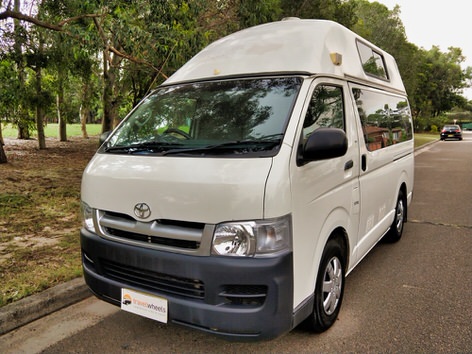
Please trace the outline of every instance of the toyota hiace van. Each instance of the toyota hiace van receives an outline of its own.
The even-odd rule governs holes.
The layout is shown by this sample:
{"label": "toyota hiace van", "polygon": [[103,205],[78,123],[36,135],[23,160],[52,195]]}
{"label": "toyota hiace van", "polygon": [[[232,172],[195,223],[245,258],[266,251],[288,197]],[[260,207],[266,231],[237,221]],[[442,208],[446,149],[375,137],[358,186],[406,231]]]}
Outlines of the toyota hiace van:
{"label": "toyota hiace van", "polygon": [[395,61],[392,56],[337,23],[321,20],[291,19],[242,30],[217,41],[201,51],[133,109],[103,143],[84,171],[81,190],[83,225],[80,233],[85,281],[96,296],[127,311],[165,323],[179,324],[234,339],[252,340],[273,338],[289,331],[303,322],[317,332],[326,330],[335,322],[341,307],[346,276],[380,240],[399,241],[413,194],[414,153],[413,134],[409,102]]}

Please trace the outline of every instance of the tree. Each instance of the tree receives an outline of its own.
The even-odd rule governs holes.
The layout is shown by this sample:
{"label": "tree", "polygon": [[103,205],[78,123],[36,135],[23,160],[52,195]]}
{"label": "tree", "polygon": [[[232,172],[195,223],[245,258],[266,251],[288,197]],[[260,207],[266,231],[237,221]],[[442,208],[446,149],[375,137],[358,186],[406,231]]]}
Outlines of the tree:
{"label": "tree", "polygon": [[400,19],[401,8],[397,5],[391,12],[386,6],[376,2],[371,3],[365,0],[350,0],[356,2],[356,13],[359,19],[353,30],[394,56],[397,62],[406,89],[409,95],[409,99],[416,127],[422,129],[432,124],[431,118],[438,117],[435,125],[441,125],[443,121],[443,113],[451,109],[455,106],[464,106],[464,99],[460,96],[463,88],[469,86],[472,68],[460,69],[464,59],[460,48],[449,48],[447,53],[442,53],[437,46],[428,51],[420,48],[407,41],[404,27]]}
{"label": "tree", "polygon": [[[23,47],[27,40],[27,31],[18,20],[14,20],[14,34],[13,57],[17,67],[17,77],[19,85],[19,92],[24,93],[25,89],[26,74],[25,69],[25,58],[23,54]],[[28,113],[25,100],[26,98],[23,94],[19,103],[17,114],[15,118],[15,122],[18,128],[18,139],[30,139],[30,127],[32,122]],[[20,0],[14,0],[14,7],[15,11],[19,11],[21,4]]]}
{"label": "tree", "polygon": [[[19,98],[18,81],[16,78],[15,63],[9,56],[4,54],[0,56],[0,81],[3,85],[0,85],[0,138],[1,136],[2,122],[10,122],[12,114],[16,114],[16,110],[14,110],[10,107],[18,107]],[[3,148],[4,142],[2,137],[0,140],[0,163],[7,163],[7,158]]]}
{"label": "tree", "polygon": [[36,114],[36,126],[38,138],[39,149],[46,149],[46,142],[44,130],[44,119],[45,111],[44,107],[47,106],[44,93],[42,87],[42,73],[45,66],[44,48],[43,33],[39,28],[36,32],[37,34],[37,51],[31,56],[31,60],[30,65],[35,72],[35,98],[34,102]]}
{"label": "tree", "polygon": [[470,68],[463,70],[460,65],[465,59],[460,48],[450,47],[446,53],[441,52],[438,46],[434,46],[428,51],[422,50],[423,55],[420,69],[418,74],[420,78],[416,94],[418,98],[417,106],[420,111],[427,112],[433,117],[439,116],[443,113],[450,110],[455,106],[463,106],[465,103],[460,94],[470,78]]}
{"label": "tree", "polygon": [[[18,138],[27,140],[30,136],[30,130],[34,128],[36,121],[36,129],[38,133],[38,141],[40,150],[45,148],[45,139],[43,127],[43,120],[45,112],[47,93],[42,88],[42,71],[46,64],[46,57],[44,54],[44,41],[43,33],[37,28],[30,28],[20,25],[19,20],[15,18],[14,22],[13,32],[5,33],[7,38],[11,38],[12,47],[2,46],[2,50],[4,58],[11,58],[15,64],[14,71],[10,76],[16,76],[18,84],[16,88],[16,93],[10,90],[10,95],[18,95],[18,98],[13,102],[8,102],[9,106],[9,117],[8,121],[18,126]],[[17,0],[13,10],[18,11],[21,7],[21,2]]]}
{"label": "tree", "polygon": [[414,45],[408,42],[403,24],[400,18],[400,8],[397,4],[391,12],[386,6],[376,2],[371,3],[366,0],[352,0],[355,4],[356,13],[358,21],[352,28],[354,32],[367,39],[379,47],[388,52],[395,57],[397,63],[403,79],[406,90],[410,95],[410,101],[415,101],[411,94],[416,91],[417,81],[416,75],[418,62],[418,48]]}
{"label": "tree", "polygon": [[[9,98],[0,97],[0,101],[9,101],[8,112],[1,118],[17,124],[22,132],[27,132],[36,117],[36,128],[40,131],[41,116],[46,117],[51,110],[50,97],[56,96],[62,140],[66,140],[65,122],[80,119],[84,123],[92,113],[97,93],[101,91],[101,107],[95,110],[102,115],[102,131],[111,130],[133,106],[207,44],[231,32],[262,23],[290,16],[327,19],[339,22],[392,54],[397,61],[416,118],[421,114],[439,115],[451,105],[466,105],[460,98],[461,89],[471,81],[471,70],[456,70],[461,63],[461,54],[455,50],[435,55],[419,48],[407,41],[398,6],[391,11],[383,5],[365,0],[255,0],[174,0],[162,1],[140,0],[111,0],[106,2],[91,0],[42,0],[33,2],[33,11],[28,14],[21,11],[20,0],[0,2],[0,21],[7,24],[1,28],[0,51],[4,54],[2,58],[13,64],[19,93],[14,102]],[[56,81],[53,86],[48,83],[53,76]],[[87,136],[85,128],[82,135]]]}
{"label": "tree", "polygon": [[57,73],[58,113],[61,122],[64,114],[64,86],[72,70],[59,59],[67,56],[61,53],[61,48],[87,47],[89,53],[102,53],[102,90],[103,130],[110,130],[119,122],[122,111],[127,111],[155,86],[161,83],[192,56],[209,42],[232,31],[263,22],[274,20],[279,12],[279,0],[266,0],[255,2],[244,0],[225,0],[217,1],[185,0],[162,1],[136,0],[132,2],[121,0],[112,0],[105,4],[92,1],[67,0],[61,2],[54,0],[44,0],[39,3],[39,15],[34,17],[21,13],[18,8],[10,9],[0,12],[0,19],[11,18],[57,32],[46,46],[50,60],[48,70],[54,69]]}
{"label": "tree", "polygon": [[97,95],[98,89],[97,84],[98,80],[94,72],[96,69],[97,63],[89,53],[85,50],[74,51],[75,64],[76,63],[72,71],[79,79],[78,87],[81,87],[78,97],[79,115],[79,120],[81,124],[82,138],[88,138],[88,135],[86,125],[91,115],[93,102]]}
{"label": "tree", "polygon": [[268,0],[260,1],[244,0],[240,0],[236,6],[237,12],[237,21],[235,22],[239,24],[239,29],[241,29],[265,23],[274,21],[279,20],[282,13],[282,9],[280,5],[280,0]]}
{"label": "tree", "polygon": [[350,29],[355,24],[357,20],[355,12],[355,2],[353,1],[334,0],[330,1],[322,0],[313,0],[309,1],[303,0],[281,0],[281,5],[284,17],[288,17],[293,16],[302,18],[323,19],[336,21]]}
{"label": "tree", "polygon": [[[8,161],[7,157],[3,148],[3,142],[0,142],[0,164],[7,163]],[[0,128],[0,134],[1,132],[1,126]],[[2,138],[1,140],[3,140]]]}
{"label": "tree", "polygon": [[[108,7],[104,6],[97,9],[103,11],[100,13],[94,13],[76,14],[73,12],[82,9],[96,9],[95,2],[81,2],[73,0],[64,2],[60,2],[53,0],[46,0],[39,4],[49,11],[49,18],[44,19],[23,14],[19,11],[19,7],[15,7],[12,11],[9,7],[4,11],[0,13],[0,20],[9,18],[13,18],[15,22],[24,21],[56,32],[63,33],[81,43],[84,38],[90,39],[91,44],[96,44],[97,42],[90,33],[90,26],[83,21],[87,19],[101,18],[106,19],[108,15]],[[100,36],[96,35],[96,38],[101,37],[104,41],[104,47],[103,52],[107,62],[105,70],[105,84],[106,90],[104,96],[104,110],[105,112],[104,121],[113,121],[113,116],[110,120],[109,114],[113,114],[114,110],[113,99],[109,99],[110,95],[110,88],[113,95],[114,73],[119,71],[118,63],[124,58],[138,62],[144,65],[152,66],[152,64],[131,55],[124,53],[116,48],[120,43],[116,40],[108,41],[107,36],[103,31],[102,23],[99,20],[95,21],[96,29]],[[59,116],[62,117],[63,105],[63,90],[65,78],[67,75],[67,68],[58,65],[58,108]],[[65,19],[55,22],[57,15],[72,14],[74,14]],[[135,6],[135,13],[139,10],[139,6]],[[126,1],[122,1],[123,4],[129,4]],[[21,48],[20,44],[16,48]],[[65,134],[61,134],[63,139]],[[125,23],[122,27],[126,27]]]}

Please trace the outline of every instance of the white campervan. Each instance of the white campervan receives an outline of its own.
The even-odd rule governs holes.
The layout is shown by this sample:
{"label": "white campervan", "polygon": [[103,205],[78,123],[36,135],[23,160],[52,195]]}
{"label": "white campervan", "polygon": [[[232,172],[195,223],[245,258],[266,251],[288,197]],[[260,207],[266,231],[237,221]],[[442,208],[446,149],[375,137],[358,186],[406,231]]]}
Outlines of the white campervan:
{"label": "white campervan", "polygon": [[410,109],[398,68],[392,56],[337,23],[320,20],[289,19],[247,29],[218,40],[200,52],[139,104],[107,138],[85,170],[82,183],[83,226],[81,236],[84,276],[89,287],[98,297],[131,312],[163,322],[176,323],[231,338],[250,339],[272,338],[288,331],[304,321],[315,331],[323,331],[333,324],[340,310],[346,276],[379,240],[397,241],[401,237],[413,191],[414,149]]}

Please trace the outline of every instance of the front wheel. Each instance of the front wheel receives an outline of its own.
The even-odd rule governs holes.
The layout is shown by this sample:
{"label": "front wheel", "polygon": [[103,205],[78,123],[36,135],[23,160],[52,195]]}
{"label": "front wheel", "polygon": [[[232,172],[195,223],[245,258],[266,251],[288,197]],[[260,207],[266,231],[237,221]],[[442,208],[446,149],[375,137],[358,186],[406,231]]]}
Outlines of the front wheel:
{"label": "front wheel", "polygon": [[404,195],[401,190],[399,193],[395,210],[395,217],[390,229],[384,237],[384,240],[391,243],[399,241],[401,239],[406,218],[407,204]]}
{"label": "front wheel", "polygon": [[335,238],[327,242],[327,244],[323,253],[317,278],[314,296],[314,307],[312,313],[306,322],[310,329],[319,333],[324,331],[331,327],[337,319],[340,309],[343,297],[345,278],[345,257],[342,248]]}

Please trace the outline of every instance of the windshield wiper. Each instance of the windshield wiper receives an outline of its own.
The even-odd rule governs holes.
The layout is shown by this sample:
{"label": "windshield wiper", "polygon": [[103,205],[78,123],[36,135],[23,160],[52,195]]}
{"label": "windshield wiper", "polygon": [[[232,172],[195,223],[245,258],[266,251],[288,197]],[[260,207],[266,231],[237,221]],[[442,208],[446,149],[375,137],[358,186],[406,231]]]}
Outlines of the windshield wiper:
{"label": "windshield wiper", "polygon": [[125,153],[130,154],[147,152],[152,153],[157,153],[163,156],[175,154],[193,154],[202,153],[204,154],[209,152],[216,153],[226,153],[231,150],[240,153],[245,153],[271,150],[275,147],[280,144],[283,134],[276,134],[253,139],[228,141],[226,142],[210,145],[202,146],[195,146],[191,147],[184,143],[172,142],[159,142],[155,141],[149,142],[139,143],[128,145],[104,147],[102,151],[112,153]]}
{"label": "windshield wiper", "polygon": [[183,144],[179,143],[154,142],[144,142],[146,143],[131,144],[133,145],[117,146],[105,147],[104,150],[106,152],[125,152],[129,154],[137,153],[142,152],[149,152],[153,153],[160,152],[170,149],[178,148],[179,146],[183,146]]}
{"label": "windshield wiper", "polygon": [[272,136],[263,137],[258,139],[253,139],[230,141],[222,143],[200,147],[171,149],[163,152],[162,155],[182,154],[189,153],[193,154],[200,153],[204,154],[210,152],[214,153],[221,152],[228,152],[228,150],[234,150],[241,153],[245,153],[270,150],[279,145],[281,141],[281,137],[284,134],[275,134]]}

